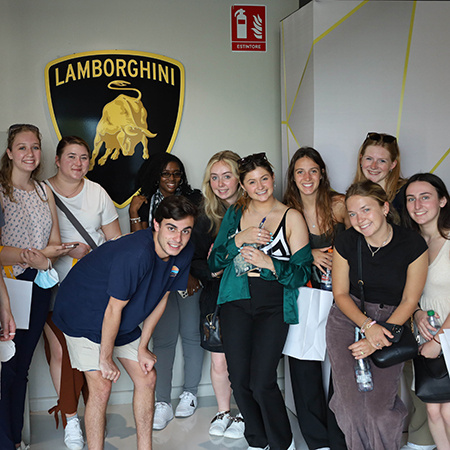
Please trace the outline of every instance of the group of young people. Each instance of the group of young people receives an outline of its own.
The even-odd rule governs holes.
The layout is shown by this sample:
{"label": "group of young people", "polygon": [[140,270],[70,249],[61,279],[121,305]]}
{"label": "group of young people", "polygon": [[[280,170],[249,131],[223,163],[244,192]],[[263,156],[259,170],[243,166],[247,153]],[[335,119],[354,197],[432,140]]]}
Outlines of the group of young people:
{"label": "group of young people", "polygon": [[[439,336],[450,323],[447,268],[450,262],[450,197],[443,181],[434,174],[415,174],[408,180],[401,178],[399,147],[395,136],[369,132],[360,149],[354,181],[344,196],[332,190],[324,161],[315,148],[301,147],[290,160],[283,203],[275,198],[275,173],[264,152],[242,157],[229,150],[213,154],[206,167],[201,192],[190,187],[182,161],[169,153],[153,156],[141,167],[137,182],[140,192],[129,205],[130,223],[133,234],[116,239],[121,234],[114,206],[103,188],[84,178],[89,168],[89,147],[79,137],[62,138],[56,153],[57,174],[45,183],[37,181],[41,145],[39,130],[31,125],[10,126],[7,149],[0,166],[1,197],[3,214],[1,264],[13,267],[14,277],[34,281],[29,330],[16,330],[4,286],[0,281],[2,340],[14,340],[17,354],[2,366],[0,413],[0,441],[3,449],[26,448],[21,439],[24,400],[28,369],[40,334],[45,332],[50,370],[59,400],[52,412],[61,412],[67,447],[80,450],[84,443],[76,410],[80,393],[87,380],[85,423],[89,449],[103,449],[106,408],[112,384],[121,376],[112,354],[118,357],[136,385],[133,400],[139,450],[151,448],[152,429],[161,430],[175,417],[188,417],[195,412],[204,352],[200,335],[200,319],[220,305],[221,348],[211,353],[211,378],[219,409],[208,428],[211,435],[246,439],[250,449],[293,450],[295,446],[283,398],[277,383],[277,369],[290,324],[298,323],[297,290],[309,281],[318,288],[322,274],[331,268],[334,299],[327,325],[327,346],[332,372],[329,396],[324,393],[321,362],[288,358],[298,422],[309,449],[399,449],[407,410],[397,393],[404,365],[381,369],[372,365],[374,388],[371,392],[359,392],[354,378],[354,362],[390,345],[391,334],[379,321],[402,325],[413,315],[420,333],[427,342],[419,348],[423,356],[434,358],[440,354]],[[449,403],[426,405],[427,416],[420,416],[425,407],[417,398],[407,448],[450,448]],[[184,387],[174,413],[171,402],[172,376],[176,344],[181,334],[184,363]],[[36,275],[49,275],[54,262],[60,283],[53,314],[49,313],[52,292],[47,284],[39,288]],[[92,246],[65,212],[55,205],[55,198],[69,209],[93,238]],[[366,311],[360,311],[358,252],[362,261]],[[427,321],[427,309],[434,309],[443,324],[437,335]],[[230,405],[232,392],[240,412],[233,418]],[[355,343],[355,326],[365,331],[362,339]]]}

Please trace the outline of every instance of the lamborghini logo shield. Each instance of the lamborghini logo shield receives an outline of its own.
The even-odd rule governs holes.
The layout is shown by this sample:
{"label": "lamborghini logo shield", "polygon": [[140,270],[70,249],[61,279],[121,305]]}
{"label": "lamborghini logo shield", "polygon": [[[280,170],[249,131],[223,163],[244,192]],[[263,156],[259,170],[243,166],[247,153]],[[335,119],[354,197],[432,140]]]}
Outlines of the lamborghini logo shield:
{"label": "lamborghini logo shield", "polygon": [[45,71],[46,92],[50,113],[57,136],[76,135],[86,140],[91,147],[92,153],[88,178],[102,185],[110,195],[117,207],[122,208],[128,204],[135,193],[137,173],[144,160],[155,153],[171,151],[179,129],[183,108],[185,85],[184,67],[178,61],[159,55],[142,52],[112,50],[108,51],[78,53],[55,60],[47,64]]}

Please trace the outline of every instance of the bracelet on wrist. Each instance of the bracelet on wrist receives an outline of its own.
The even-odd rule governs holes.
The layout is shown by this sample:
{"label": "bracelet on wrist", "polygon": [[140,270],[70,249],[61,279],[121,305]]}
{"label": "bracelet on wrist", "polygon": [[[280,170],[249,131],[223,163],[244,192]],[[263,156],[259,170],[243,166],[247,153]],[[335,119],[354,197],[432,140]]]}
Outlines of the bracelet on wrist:
{"label": "bracelet on wrist", "polygon": [[365,334],[365,332],[375,324],[376,324],[376,321],[370,318],[368,318],[363,325],[363,327],[361,329],[361,333],[364,334]]}
{"label": "bracelet on wrist", "polygon": [[363,333],[367,324],[372,320],[370,317],[367,317],[366,319],[360,327],[361,332]]}
{"label": "bracelet on wrist", "polygon": [[437,340],[435,335],[434,337],[433,335],[433,340],[440,345],[441,345],[440,341]]}
{"label": "bracelet on wrist", "polygon": [[130,222],[133,224],[139,223],[141,222],[141,218],[139,217],[135,218],[130,218]]}
{"label": "bracelet on wrist", "polygon": [[412,316],[414,320],[415,315],[418,311],[422,311],[422,309],[421,308],[417,308],[413,313]]}

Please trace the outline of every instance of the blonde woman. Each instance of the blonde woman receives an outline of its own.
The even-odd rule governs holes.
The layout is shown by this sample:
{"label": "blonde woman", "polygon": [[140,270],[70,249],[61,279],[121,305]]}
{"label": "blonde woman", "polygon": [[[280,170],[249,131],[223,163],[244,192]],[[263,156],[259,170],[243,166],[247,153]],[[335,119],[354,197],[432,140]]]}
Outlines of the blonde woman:
{"label": "blonde woman", "polygon": [[[195,244],[195,251],[191,266],[191,273],[202,282],[203,288],[200,298],[201,324],[207,315],[213,313],[216,307],[222,271],[211,273],[207,261],[210,249],[219,230],[224,215],[229,207],[235,204],[242,194],[242,190],[239,183],[238,163],[240,156],[230,150],[225,150],[213,155],[207,164],[202,185],[203,201],[200,215],[194,228],[192,239]],[[211,351],[211,379],[218,405],[218,411],[211,423],[209,430],[210,435],[234,438],[243,437],[244,425],[242,415],[238,414],[235,418],[230,415],[230,402],[232,392],[228,375],[226,358],[222,348],[212,350],[202,343],[205,349]]]}

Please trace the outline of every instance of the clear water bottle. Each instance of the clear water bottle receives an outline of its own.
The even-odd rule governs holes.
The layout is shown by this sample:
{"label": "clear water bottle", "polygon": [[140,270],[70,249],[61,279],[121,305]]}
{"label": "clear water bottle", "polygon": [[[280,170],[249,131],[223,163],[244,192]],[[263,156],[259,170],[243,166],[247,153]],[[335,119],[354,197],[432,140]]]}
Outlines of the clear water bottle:
{"label": "clear water bottle", "polygon": [[432,335],[436,335],[441,327],[437,318],[436,318],[434,310],[428,310],[427,315],[428,313],[428,319],[429,323],[432,327],[436,329],[436,331],[429,330]]}
{"label": "clear water bottle", "polygon": [[373,382],[372,375],[370,367],[370,363],[368,359],[364,358],[365,359],[360,359],[356,360],[355,367],[355,375],[358,388],[359,392],[367,392],[372,391],[374,387]]}
{"label": "clear water bottle", "polygon": [[[321,277],[320,288],[320,289],[330,291],[332,291],[332,282],[331,269],[326,268],[326,273],[322,273]],[[333,249],[331,247],[329,250],[328,248],[328,253],[332,253]]]}
{"label": "clear water bottle", "polygon": [[[361,359],[355,360],[355,364],[354,368],[355,372],[355,376],[359,392],[367,392],[372,391],[374,387],[373,382],[372,375],[370,367],[370,363],[368,358]],[[355,329],[355,343],[360,339],[360,330],[357,326]]]}

